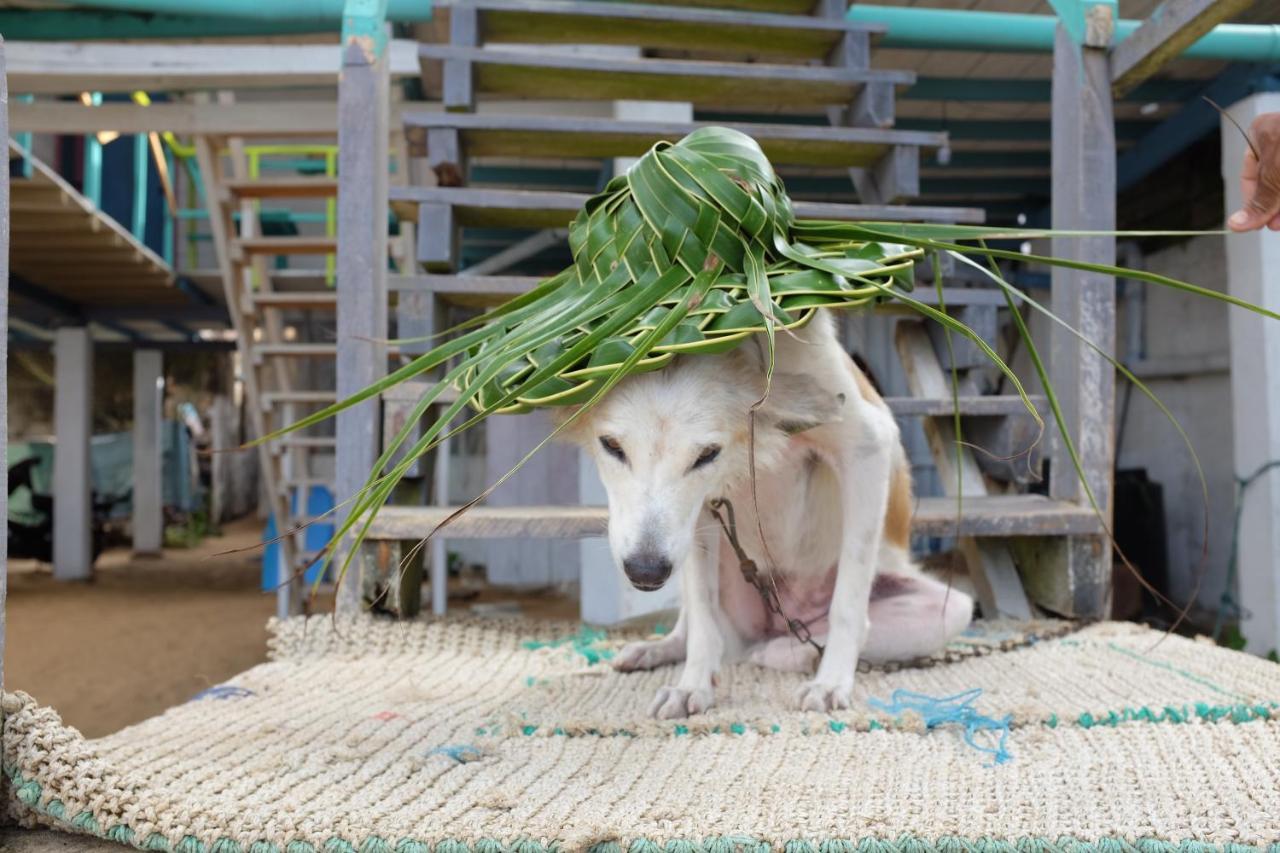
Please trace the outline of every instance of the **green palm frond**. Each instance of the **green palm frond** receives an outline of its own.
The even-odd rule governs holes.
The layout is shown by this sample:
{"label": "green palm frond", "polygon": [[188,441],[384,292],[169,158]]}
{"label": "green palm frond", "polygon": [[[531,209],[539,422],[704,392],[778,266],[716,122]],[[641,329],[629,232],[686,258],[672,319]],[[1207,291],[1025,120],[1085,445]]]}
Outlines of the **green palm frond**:
{"label": "green palm frond", "polygon": [[[1280,320],[1279,315],[1175,279],[1111,266],[1020,254],[987,247],[985,240],[1062,236],[1064,232],[896,223],[849,223],[796,220],[783,185],[754,139],[729,128],[701,128],[675,143],[660,142],[583,206],[569,228],[573,265],[523,295],[455,329],[454,336],[360,392],[258,441],[266,441],[322,421],[397,384],[442,368],[446,372],[422,398],[375,465],[364,488],[350,500],[333,541],[353,535],[356,545],[405,472],[444,438],[497,413],[518,413],[541,407],[592,404],[626,375],[662,368],[678,355],[721,354],[758,332],[767,336],[771,366],[774,332],[804,326],[820,308],[860,309],[891,299],[975,343],[1008,379],[1034,417],[1040,418],[1015,374],[978,334],[945,312],[911,297],[915,268],[927,255],[945,253],[1045,263],[1141,280],[1231,302]],[[408,448],[415,426],[451,385],[458,394]],[[449,427],[468,407],[474,412],[460,426]],[[1063,436],[1074,459],[1071,437]]]}

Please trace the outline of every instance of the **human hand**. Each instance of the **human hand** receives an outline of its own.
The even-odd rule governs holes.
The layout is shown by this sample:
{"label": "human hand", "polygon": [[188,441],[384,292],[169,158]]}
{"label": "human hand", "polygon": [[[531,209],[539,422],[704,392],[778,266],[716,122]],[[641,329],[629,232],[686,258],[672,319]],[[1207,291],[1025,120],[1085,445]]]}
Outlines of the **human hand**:
{"label": "human hand", "polygon": [[1252,123],[1249,135],[1254,144],[1246,148],[1241,174],[1241,185],[1245,207],[1230,216],[1227,224],[1235,232],[1258,230],[1265,225],[1274,231],[1280,231],[1280,112],[1259,115]]}

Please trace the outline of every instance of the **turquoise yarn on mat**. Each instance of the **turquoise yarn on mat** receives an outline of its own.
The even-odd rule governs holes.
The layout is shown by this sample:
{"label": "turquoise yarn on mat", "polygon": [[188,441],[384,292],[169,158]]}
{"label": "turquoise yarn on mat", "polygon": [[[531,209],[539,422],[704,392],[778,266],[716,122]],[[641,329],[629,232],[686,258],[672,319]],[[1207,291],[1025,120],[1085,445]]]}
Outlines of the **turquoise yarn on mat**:
{"label": "turquoise yarn on mat", "polygon": [[[874,697],[867,700],[871,707],[897,717],[906,712],[914,712],[920,715],[928,729],[954,722],[964,727],[964,742],[976,751],[993,756],[993,764],[1001,764],[1013,758],[1006,748],[1012,715],[997,719],[980,714],[973,705],[983,692],[981,688],[975,688],[949,697],[938,698],[902,689],[895,690],[887,703]],[[996,734],[995,747],[977,742],[976,736],[979,731],[990,731]]]}

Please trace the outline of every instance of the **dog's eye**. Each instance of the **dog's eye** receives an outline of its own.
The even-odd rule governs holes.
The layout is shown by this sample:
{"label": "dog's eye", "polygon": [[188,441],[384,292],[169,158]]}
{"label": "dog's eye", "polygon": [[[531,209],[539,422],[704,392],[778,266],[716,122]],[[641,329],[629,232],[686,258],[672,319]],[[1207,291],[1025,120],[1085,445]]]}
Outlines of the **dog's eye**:
{"label": "dog's eye", "polygon": [[702,450],[692,467],[694,469],[707,465],[717,458],[721,450],[720,445],[710,445]]}
{"label": "dog's eye", "polygon": [[599,439],[600,444],[607,453],[622,462],[626,462],[626,456],[619,442],[611,436],[601,436]]}

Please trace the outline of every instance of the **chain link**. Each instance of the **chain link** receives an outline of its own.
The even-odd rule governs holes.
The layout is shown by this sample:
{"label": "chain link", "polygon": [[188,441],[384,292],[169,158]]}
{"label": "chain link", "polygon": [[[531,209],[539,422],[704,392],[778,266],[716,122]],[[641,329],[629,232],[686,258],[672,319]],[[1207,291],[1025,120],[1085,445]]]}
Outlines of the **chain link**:
{"label": "chain link", "polygon": [[724,498],[716,498],[710,502],[709,509],[722,528],[740,563],[740,570],[744,578],[760,595],[767,611],[781,618],[796,639],[815,648],[821,656],[824,652],[824,646],[814,640],[809,625],[801,620],[789,617],[783,610],[774,585],[762,576],[756,564],[746,553],[740,543],[737,535],[735,514],[731,502]]}

